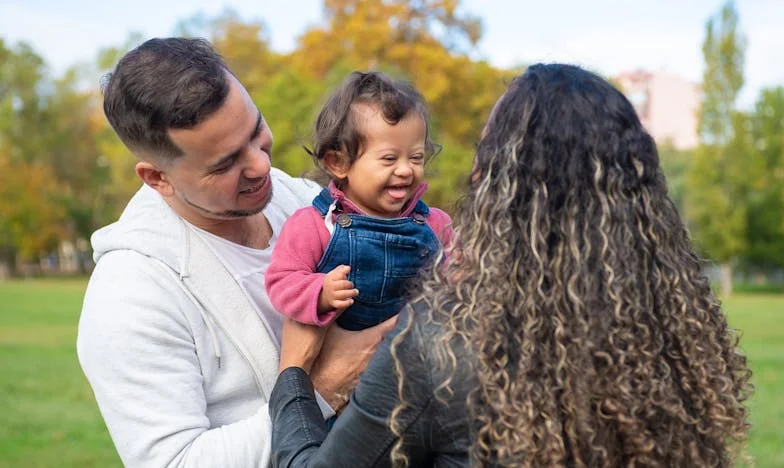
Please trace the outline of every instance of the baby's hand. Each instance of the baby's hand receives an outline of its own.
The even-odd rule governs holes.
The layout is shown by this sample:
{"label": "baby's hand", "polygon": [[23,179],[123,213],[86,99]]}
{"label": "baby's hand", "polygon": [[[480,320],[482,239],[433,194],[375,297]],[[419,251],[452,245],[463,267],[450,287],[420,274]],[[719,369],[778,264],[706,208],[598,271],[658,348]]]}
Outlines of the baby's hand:
{"label": "baby's hand", "polygon": [[319,296],[318,313],[322,314],[334,309],[336,309],[340,312],[353,304],[353,297],[358,296],[358,290],[354,288],[353,283],[346,278],[351,268],[346,265],[339,265],[324,276],[322,288]]}

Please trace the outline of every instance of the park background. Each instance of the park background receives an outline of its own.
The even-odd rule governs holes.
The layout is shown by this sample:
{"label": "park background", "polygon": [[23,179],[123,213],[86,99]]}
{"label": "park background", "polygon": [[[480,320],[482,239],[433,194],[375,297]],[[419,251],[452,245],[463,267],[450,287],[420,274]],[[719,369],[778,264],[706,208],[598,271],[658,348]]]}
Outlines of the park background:
{"label": "park background", "polygon": [[[302,147],[310,141],[312,120],[326,96],[351,70],[375,68],[414,82],[430,103],[435,138],[445,150],[428,165],[428,202],[450,211],[465,187],[475,141],[490,109],[511,79],[530,63],[556,61],[576,62],[607,77],[633,100],[643,118],[651,110],[648,101],[668,98],[666,91],[655,91],[652,75],[680,76],[695,89],[696,105],[685,110],[693,123],[680,130],[694,135],[693,146],[654,133],[671,193],[705,261],[705,271],[716,283],[732,326],[742,331],[741,345],[750,358],[755,383],[749,451],[759,467],[784,466],[784,325],[784,109],[784,3],[779,0],[622,2],[609,0],[549,2],[551,10],[531,1],[386,0],[264,1],[168,7],[141,0],[132,11],[110,10],[101,2],[4,1],[0,6],[0,370],[0,400],[5,411],[0,432],[0,466],[115,466],[120,464],[75,356],[75,333],[87,276],[92,266],[88,238],[94,230],[115,220],[139,185],[132,168],[136,161],[115,136],[102,114],[99,79],[128,50],[151,36],[184,35],[210,38],[267,118],[275,136],[273,164],[297,176],[313,167]],[[118,15],[139,19],[133,28],[117,26]]]}

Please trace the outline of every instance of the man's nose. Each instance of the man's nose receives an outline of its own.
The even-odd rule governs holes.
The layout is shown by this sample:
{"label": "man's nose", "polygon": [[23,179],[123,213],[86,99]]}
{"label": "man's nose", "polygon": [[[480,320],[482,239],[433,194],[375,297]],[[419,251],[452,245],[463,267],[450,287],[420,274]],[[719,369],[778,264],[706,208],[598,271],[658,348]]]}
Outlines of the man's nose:
{"label": "man's nose", "polygon": [[249,155],[248,162],[243,171],[244,178],[253,179],[264,177],[270,172],[270,158],[267,152],[259,148],[254,148]]}

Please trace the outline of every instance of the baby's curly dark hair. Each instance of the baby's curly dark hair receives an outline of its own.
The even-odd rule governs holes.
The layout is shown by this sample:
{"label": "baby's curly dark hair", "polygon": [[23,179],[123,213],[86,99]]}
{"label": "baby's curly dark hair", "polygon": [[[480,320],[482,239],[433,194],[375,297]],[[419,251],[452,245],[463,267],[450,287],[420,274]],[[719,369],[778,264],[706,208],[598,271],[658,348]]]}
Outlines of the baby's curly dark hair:
{"label": "baby's curly dark hair", "polygon": [[393,126],[412,112],[420,116],[426,126],[425,153],[426,160],[434,156],[440,151],[441,147],[432,141],[429,120],[429,113],[423,97],[409,82],[393,78],[381,72],[375,71],[364,72],[356,71],[350,74],[341,85],[328,99],[315,121],[313,149],[307,149],[321,173],[310,175],[322,182],[329,180],[332,176],[325,167],[324,159],[328,152],[333,151],[339,152],[345,159],[345,163],[349,166],[360,156],[366,138],[352,108],[356,104],[365,104],[377,106],[385,121]]}

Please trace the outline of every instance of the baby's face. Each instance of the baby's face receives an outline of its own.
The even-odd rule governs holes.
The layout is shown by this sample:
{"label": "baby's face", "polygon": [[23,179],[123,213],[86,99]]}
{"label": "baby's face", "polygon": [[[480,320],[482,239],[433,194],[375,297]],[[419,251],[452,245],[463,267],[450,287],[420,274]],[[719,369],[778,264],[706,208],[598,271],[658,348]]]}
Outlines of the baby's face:
{"label": "baby's face", "polygon": [[387,123],[377,107],[365,104],[357,104],[354,110],[357,114],[365,140],[362,152],[348,170],[345,176],[346,182],[344,190],[348,198],[368,215],[388,218],[397,217],[424,179],[425,146],[427,129],[424,121],[418,113],[411,112],[393,126]]}

